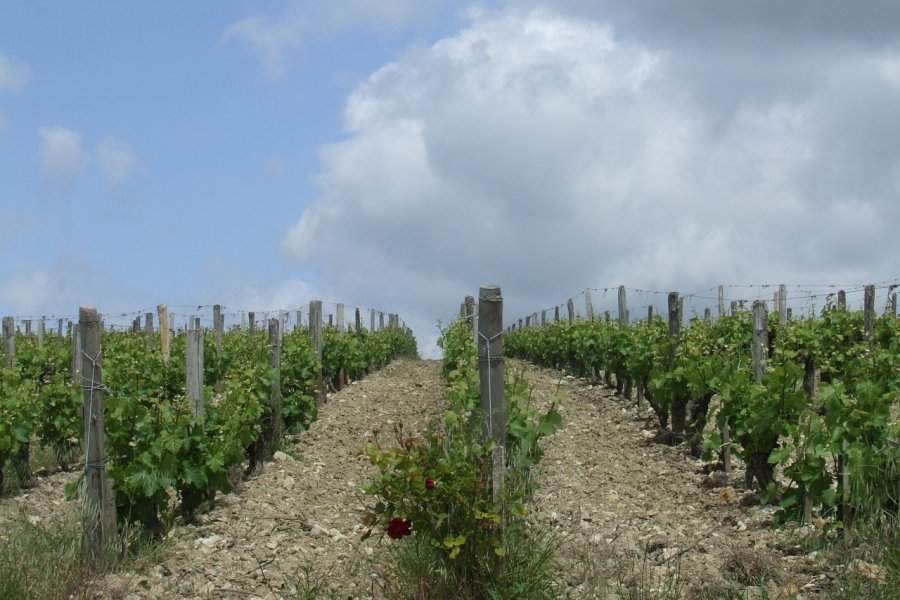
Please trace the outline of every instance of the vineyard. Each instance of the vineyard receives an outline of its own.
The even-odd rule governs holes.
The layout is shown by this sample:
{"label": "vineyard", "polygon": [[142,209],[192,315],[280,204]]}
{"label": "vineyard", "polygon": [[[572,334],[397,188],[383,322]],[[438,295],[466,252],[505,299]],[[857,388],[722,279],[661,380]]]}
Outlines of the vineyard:
{"label": "vineyard", "polygon": [[[856,515],[896,522],[900,512],[900,427],[895,414],[900,386],[900,321],[890,311],[875,319],[872,310],[851,312],[834,304],[827,304],[819,317],[789,320],[779,313],[768,314],[765,302],[755,301],[752,311],[736,311],[715,320],[694,318],[683,329],[680,297],[675,293],[669,294],[669,315],[631,324],[625,319],[558,321],[544,327],[519,328],[506,335],[506,353],[546,366],[565,369],[580,377],[601,378],[625,398],[647,403],[656,415],[657,442],[686,445],[693,457],[721,458],[723,472],[730,473],[732,449],[745,463],[745,487],[757,484],[763,501],[780,504],[783,518],[810,521],[813,511],[842,523]],[[788,483],[782,486],[774,477],[779,467]]]}
{"label": "vineyard", "polygon": [[[17,508],[0,499],[0,524],[13,526],[17,509],[28,532],[65,523],[65,497],[91,500],[87,479],[101,471],[105,477],[94,505],[113,504],[116,526],[95,515],[78,516],[75,547],[31,571],[3,549],[10,539],[0,534],[0,573],[25,573],[0,587],[1,597],[195,598],[890,598],[897,579],[896,552],[900,465],[898,409],[900,322],[892,312],[854,311],[831,301],[814,315],[788,319],[782,303],[770,316],[764,301],[684,322],[682,297],[669,294],[669,314],[633,323],[624,309],[618,318],[587,316],[550,320],[532,315],[503,329],[500,288],[483,288],[478,304],[470,297],[441,337],[442,362],[414,360],[417,342],[393,315],[387,327],[357,327],[329,326],[311,305],[309,325],[284,332],[282,319],[268,319],[266,331],[225,330],[217,314],[208,332],[195,326],[172,336],[150,330],[100,331],[98,317],[88,311],[70,337],[8,332],[0,390],[0,451]],[[26,596],[26,579],[80,557],[93,566],[86,588]],[[104,442],[98,458],[91,456],[94,401],[101,398]],[[95,528],[112,531],[113,551],[98,556],[88,543]],[[34,450],[52,454],[57,467],[33,473]],[[852,559],[813,545],[843,543]],[[148,560],[140,555],[148,542],[162,549]],[[93,348],[91,323],[96,323],[101,347]]]}
{"label": "vineyard", "polygon": [[[201,506],[210,504],[218,493],[229,493],[242,475],[250,476],[274,451],[281,433],[303,431],[316,417],[316,411],[328,386],[332,389],[386,365],[393,357],[415,355],[416,343],[408,331],[393,326],[373,332],[363,329],[344,335],[335,328],[319,329],[317,344],[305,327],[282,335],[275,319],[269,331],[218,331],[205,337],[200,329],[185,332],[161,344],[164,331],[148,337],[143,331],[102,332],[102,352],[87,352],[77,335],[74,342],[63,337],[17,334],[8,345],[7,366],[0,374],[0,466],[10,460],[22,488],[36,485],[29,463],[30,447],[35,444],[52,449],[63,472],[73,463],[85,464],[85,473],[101,469],[113,484],[115,511],[120,524],[137,524],[152,537],[159,538],[171,527],[176,515],[189,522]],[[96,393],[101,391],[105,405],[100,418],[106,448],[102,458],[84,460],[82,441],[90,448],[91,429],[85,434],[85,414]],[[193,355],[202,361],[191,363],[189,348],[192,340],[200,342]],[[191,390],[191,367],[198,369],[196,390]],[[74,484],[69,490],[70,497],[78,491]]]}

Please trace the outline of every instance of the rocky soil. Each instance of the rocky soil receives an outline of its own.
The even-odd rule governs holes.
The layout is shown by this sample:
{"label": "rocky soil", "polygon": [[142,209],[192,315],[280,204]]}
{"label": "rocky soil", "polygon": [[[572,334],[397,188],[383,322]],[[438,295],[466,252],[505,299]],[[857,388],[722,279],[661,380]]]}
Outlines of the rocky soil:
{"label": "rocky soil", "polygon": [[[557,535],[561,577],[560,598],[617,598],[626,589],[648,592],[678,586],[686,599],[700,591],[715,592],[751,587],[764,578],[771,599],[794,593],[810,598],[833,577],[821,556],[797,546],[795,534],[772,529],[773,511],[757,505],[743,506],[742,474],[704,473],[704,464],[688,456],[683,448],[653,444],[650,408],[614,396],[613,390],[509,360],[508,367],[525,373],[537,402],[547,404],[560,392],[564,428],[543,442],[545,453],[530,519]],[[386,436],[402,421],[405,432],[420,432],[442,412],[444,388],[438,361],[401,360],[329,397],[309,431],[292,437],[274,460],[236,493],[225,496],[194,524],[175,527],[157,550],[92,584],[89,597],[101,599],[188,598],[381,598],[377,563],[381,544],[396,543],[376,535],[363,542],[362,511],[372,502],[360,490],[375,471],[359,452],[377,427]],[[0,500],[0,526],[9,518],[49,520],[73,510],[62,498],[62,485],[74,475],[62,474],[42,479],[39,488]]]}
{"label": "rocky soil", "polygon": [[796,545],[796,533],[772,529],[774,509],[746,502],[752,494],[744,491],[741,469],[728,476],[691,457],[683,447],[673,447],[652,443],[654,417],[650,407],[616,397],[613,390],[510,360],[512,368],[524,369],[539,403],[548,403],[558,394],[565,428],[545,440],[540,485],[533,503],[534,520],[556,530],[562,540],[558,554],[566,574],[566,595],[575,598],[616,597],[616,592],[628,588],[650,592],[678,588],[687,599],[701,592],[716,594],[753,585],[765,578],[770,598],[786,597],[791,593],[811,594],[828,584],[829,573],[823,558]]}

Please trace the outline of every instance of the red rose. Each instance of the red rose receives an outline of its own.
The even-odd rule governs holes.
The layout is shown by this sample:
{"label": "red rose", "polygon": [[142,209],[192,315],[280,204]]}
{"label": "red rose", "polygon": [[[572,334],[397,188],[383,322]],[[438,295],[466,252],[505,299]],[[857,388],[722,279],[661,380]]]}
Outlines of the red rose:
{"label": "red rose", "polygon": [[436,485],[433,479],[429,478],[428,477],[425,481],[425,485],[426,489],[430,490],[434,489]]}
{"label": "red rose", "polygon": [[393,539],[400,539],[411,534],[411,522],[405,519],[398,517],[394,517],[389,522],[386,528],[387,535]]}

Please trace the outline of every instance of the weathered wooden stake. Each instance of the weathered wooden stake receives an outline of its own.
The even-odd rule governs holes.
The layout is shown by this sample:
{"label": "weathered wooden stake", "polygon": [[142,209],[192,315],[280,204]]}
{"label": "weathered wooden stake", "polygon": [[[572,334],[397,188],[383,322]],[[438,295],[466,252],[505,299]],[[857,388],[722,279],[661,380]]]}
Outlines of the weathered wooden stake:
{"label": "weathered wooden stake", "polygon": [[255,312],[250,311],[248,314],[248,327],[249,335],[252,337],[256,334],[256,325]]}
{"label": "weathered wooden stake", "polygon": [[14,318],[8,316],[3,318],[2,330],[3,336],[4,360],[4,364],[7,369],[11,369],[14,363],[15,349],[15,325]]}
{"label": "weathered wooden stake", "polygon": [[321,361],[322,357],[322,303],[318,300],[314,300],[310,302],[309,311],[309,334],[311,342],[316,351],[317,360]]}
{"label": "weathered wooden stake", "polygon": [[38,321],[37,336],[38,347],[43,347],[44,338],[45,332],[45,317],[40,317],[42,318]]}
{"label": "weathered wooden stake", "polygon": [[668,320],[669,330],[670,352],[670,357],[673,361],[676,355],[680,336],[681,323],[680,304],[678,292],[670,292],[668,295]]}
{"label": "weathered wooden stake", "polygon": [[707,325],[711,324],[712,320],[712,312],[710,307],[706,307],[704,310],[704,321]]}
{"label": "weathered wooden stake", "polygon": [[355,309],[355,331],[358,337],[361,333],[362,328],[361,319],[361,315],[360,310],[357,306]]}
{"label": "weathered wooden stake", "polygon": [[838,290],[837,301],[838,309],[842,310],[846,310],[846,292],[843,290]]}
{"label": "weathered wooden stake", "polygon": [[485,441],[493,440],[496,445],[493,466],[493,491],[495,499],[502,495],[505,467],[506,422],[504,388],[504,370],[502,328],[502,298],[500,286],[486,286],[480,288],[478,309],[479,317],[478,348],[483,435]]}
{"label": "weathered wooden stake", "polygon": [[787,324],[788,320],[787,309],[787,293],[785,284],[780,284],[777,292],[778,296],[779,323],[783,326]]}
{"label": "weathered wooden stake", "polygon": [[281,438],[283,430],[281,381],[280,371],[281,365],[281,335],[280,328],[281,324],[279,319],[270,319],[268,325],[271,364],[272,372],[272,389],[270,399],[271,422],[268,440],[269,450],[274,453],[274,444]]}
{"label": "weathered wooden stake", "polygon": [[648,308],[647,317],[647,323],[651,323],[653,319],[653,306],[649,304]]}
{"label": "weathered wooden stake", "polygon": [[720,285],[718,287],[718,317],[722,317],[725,316],[724,286]]}
{"label": "weathered wooden stake", "polygon": [[383,330],[385,327],[385,318],[384,320],[385,315],[381,310],[378,314],[379,318],[378,330]]}
{"label": "weathered wooden stake", "polygon": [[156,306],[159,320],[160,342],[161,351],[163,362],[168,363],[170,356],[170,326],[167,306],[161,304]]}
{"label": "weathered wooden stake", "polygon": [[754,379],[756,383],[762,383],[767,355],[768,341],[768,314],[766,303],[760,300],[756,300],[753,304],[753,334],[752,361],[754,373]]}
{"label": "weathered wooden stake", "polygon": [[145,333],[147,344],[148,346],[152,346],[153,342],[154,330],[153,313],[149,312],[145,314]]}
{"label": "weathered wooden stake", "polygon": [[864,287],[864,331],[866,337],[871,343],[874,324],[875,308],[875,286],[870,284]]}
{"label": "weathered wooden stake", "polygon": [[28,319],[24,320],[24,332],[26,336],[30,337],[32,334],[32,321],[31,319]]}
{"label": "weathered wooden stake", "polygon": [[59,317],[57,325],[57,337],[62,338],[63,336],[63,319]]}
{"label": "weathered wooden stake", "polygon": [[85,441],[84,491],[85,507],[83,513],[83,545],[88,562],[95,568],[102,567],[108,552],[116,538],[115,498],[107,480],[105,466],[104,393],[101,358],[101,332],[100,319],[94,307],[82,306],[79,310],[79,328],[81,332],[83,352],[86,360],[87,369],[83,371],[81,381],[84,395]]}
{"label": "weathered wooden stake", "polygon": [[336,309],[336,325],[338,333],[345,333],[345,311],[343,303],[338,303]]}
{"label": "weathered wooden stake", "polygon": [[566,304],[568,313],[568,322],[570,326],[574,323],[575,315],[574,303],[572,299],[568,299]]}
{"label": "weathered wooden stake", "polygon": [[216,351],[219,356],[222,352],[222,340],[224,324],[221,305],[217,304],[213,306],[213,317],[214,339]]}
{"label": "weathered wooden stake", "polygon": [[204,333],[201,327],[187,331],[186,350],[186,394],[188,398],[192,413],[195,419],[199,419],[203,417],[205,400],[204,387]]}
{"label": "weathered wooden stake", "polygon": [[554,322],[558,322],[560,319],[560,305],[559,307],[558,305],[554,307]]}
{"label": "weathered wooden stake", "polygon": [[619,286],[618,291],[618,318],[619,324],[624,326],[628,324],[628,320],[626,296],[626,290],[624,286]]}
{"label": "weathered wooden stake", "polygon": [[543,327],[546,326],[547,317],[546,312],[548,311],[542,309],[541,316],[540,324],[542,328]]}
{"label": "weathered wooden stake", "polygon": [[586,320],[593,321],[594,316],[594,312],[592,303],[591,290],[586,288],[585,293]]}

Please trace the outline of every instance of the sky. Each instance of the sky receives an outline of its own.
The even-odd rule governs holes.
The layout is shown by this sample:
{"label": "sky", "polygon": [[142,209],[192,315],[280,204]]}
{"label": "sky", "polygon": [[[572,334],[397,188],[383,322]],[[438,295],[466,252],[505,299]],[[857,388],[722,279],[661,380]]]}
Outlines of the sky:
{"label": "sky", "polygon": [[715,286],[726,285],[726,299],[771,299],[774,284],[785,283],[796,310],[820,307],[837,288],[848,289],[850,305],[859,306],[862,284],[877,283],[879,309],[900,276],[900,5],[892,0],[753,1],[513,0],[475,3],[426,0],[68,2],[0,0],[0,315],[73,317],[84,303],[125,321],[162,303],[181,319],[220,303],[235,323],[244,311],[307,310],[310,299],[322,299],[329,315],[338,301],[353,307],[397,313],[417,335],[423,355],[434,356],[439,323],[450,322],[464,297],[491,283],[502,286],[506,322],[558,305],[590,288],[595,310],[615,310],[616,286],[625,285],[634,313],[664,306],[667,290],[687,294],[689,313],[715,303]]}

